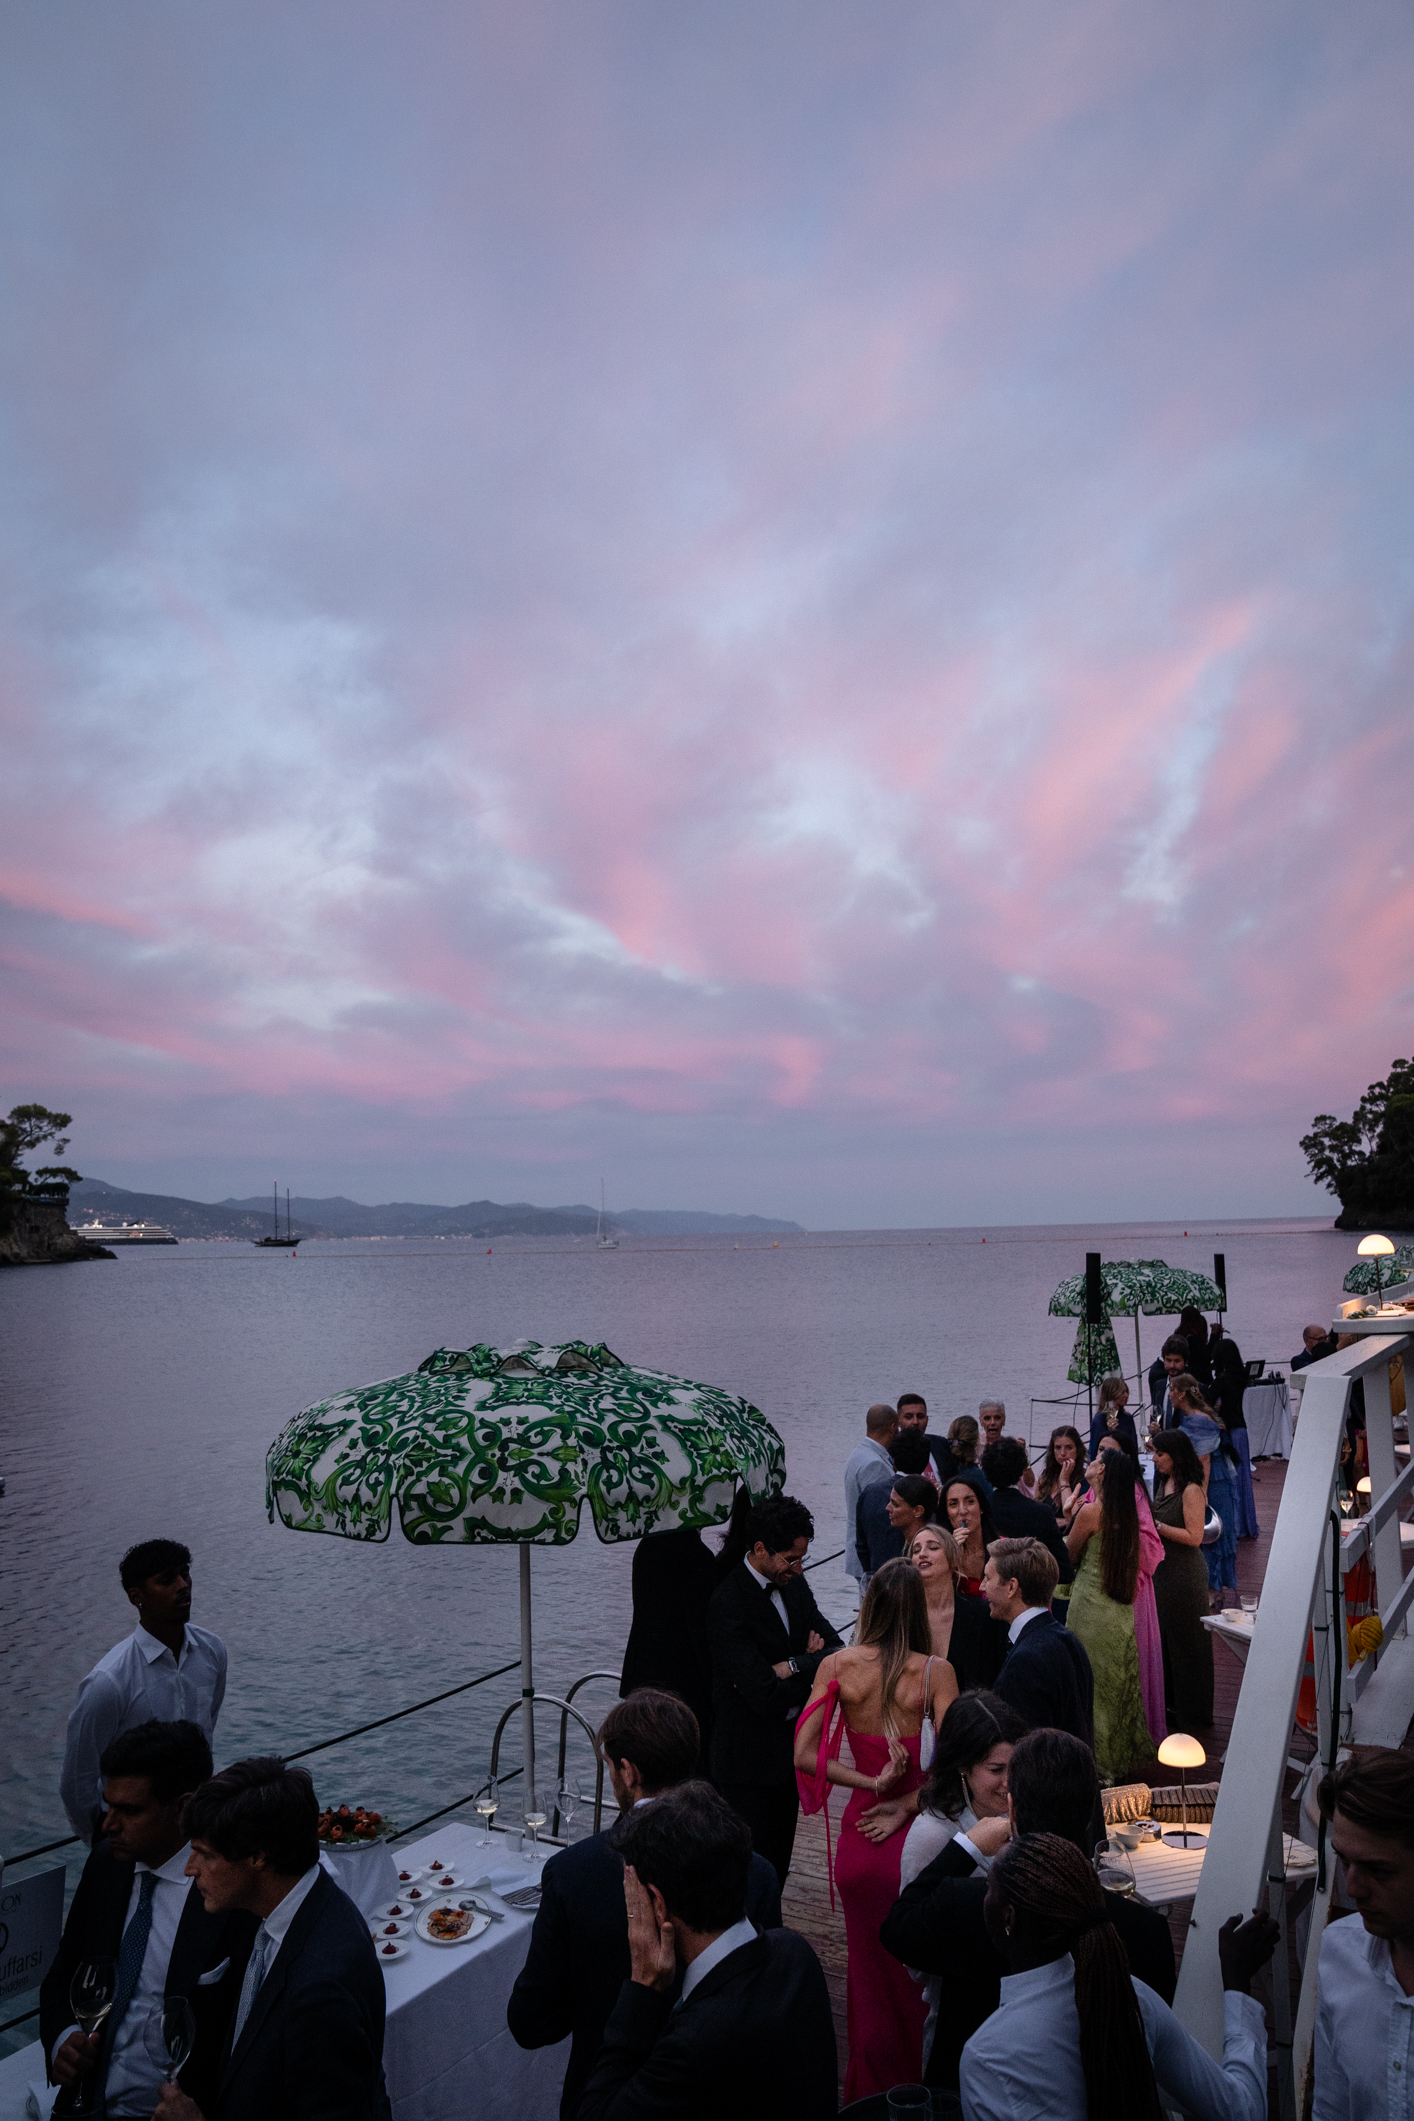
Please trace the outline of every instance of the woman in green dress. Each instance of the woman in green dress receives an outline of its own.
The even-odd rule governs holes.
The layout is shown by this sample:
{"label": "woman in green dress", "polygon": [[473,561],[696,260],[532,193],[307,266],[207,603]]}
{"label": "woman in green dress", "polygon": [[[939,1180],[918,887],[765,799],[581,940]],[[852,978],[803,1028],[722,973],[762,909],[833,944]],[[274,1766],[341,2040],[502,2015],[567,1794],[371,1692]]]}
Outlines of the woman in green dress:
{"label": "woman in green dress", "polygon": [[1202,1548],[1205,1507],[1202,1464],[1190,1438],[1180,1430],[1160,1431],[1154,1439],[1154,1521],[1166,1550],[1153,1579],[1162,1646],[1166,1716],[1171,1729],[1189,1733],[1212,1726],[1215,1699],[1212,1637],[1202,1623],[1209,1606],[1208,1571]]}
{"label": "woman in green dress", "polygon": [[1108,1450],[1086,1469],[1095,1498],[1081,1505],[1066,1541],[1076,1569],[1067,1622],[1087,1650],[1094,1676],[1095,1755],[1102,1784],[1129,1779],[1135,1767],[1152,1759],[1154,1748],[1143,1711],[1134,1609],[1140,1558],[1140,1530],[1136,1488],[1138,1466],[1125,1450]]}

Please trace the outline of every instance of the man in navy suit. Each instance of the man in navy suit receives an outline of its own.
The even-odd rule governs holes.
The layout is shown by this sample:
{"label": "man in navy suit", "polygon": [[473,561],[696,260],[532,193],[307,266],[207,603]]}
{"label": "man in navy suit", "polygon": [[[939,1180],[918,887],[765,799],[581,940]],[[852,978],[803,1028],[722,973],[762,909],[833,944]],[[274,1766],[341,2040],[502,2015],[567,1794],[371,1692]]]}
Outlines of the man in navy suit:
{"label": "man in navy suit", "polygon": [[[239,1908],[259,1919],[222,2062],[211,2121],[391,2121],[382,2065],[386,1991],[366,1919],[319,1865],[318,1808],[310,1775],[273,1757],[237,1762],[198,1788],[184,1815],[192,1843],[188,1866],[209,1913]],[[157,2104],[153,2121],[202,2121],[202,2108],[173,2084],[167,2084]]]}
{"label": "man in navy suit", "polygon": [[987,1445],[981,1456],[982,1471],[992,1485],[991,1516],[998,1533],[1007,1538],[1038,1537],[1057,1560],[1060,1583],[1070,1583],[1074,1571],[1056,1518],[1048,1507],[1023,1493],[1021,1485],[1028,1468],[1026,1447],[1017,1439],[1004,1437]]}
{"label": "man in navy suit", "polygon": [[[630,1973],[629,1929],[623,1889],[624,1862],[607,1830],[553,1856],[542,1873],[542,1894],[526,1959],[508,2002],[507,2023],[519,2046],[533,2050],[573,2036],[560,2105],[561,2121],[572,2121],[603,2037],[605,2024]],[[672,1791],[694,1775],[700,1743],[698,1720],[683,1701],[663,1691],[642,1687],[611,1709],[599,1732],[599,1743],[621,1811],[626,1815]],[[761,1855],[751,1854],[746,1887],[746,1913],[759,1931],[780,1928],[780,1885],[773,1868]]]}
{"label": "man in navy suit", "polygon": [[1085,1648],[1074,1633],[1053,1617],[1049,1606],[1059,1578],[1055,1558],[1038,1539],[1024,1538],[992,1541],[981,1585],[993,1618],[1007,1626],[1010,1645],[993,1689],[1021,1716],[1030,1729],[1045,1727],[1067,1731],[1093,1749],[1093,1674]]}
{"label": "man in navy suit", "polygon": [[622,1856],[630,1963],[578,2110],[578,2121],[709,2121],[746,2111],[789,2117],[789,2121],[833,2121],[837,2110],[836,2047],[830,2002],[822,1968],[806,1940],[787,1928],[758,1933],[744,1912],[751,1841],[747,1826],[710,1785],[697,1780],[628,1814],[613,1831]]}
{"label": "man in navy suit", "polygon": [[[57,1954],[41,1988],[41,2033],[52,2080],[67,2089],[85,2080],[82,2096],[95,2112],[114,2117],[151,2115],[164,2077],[143,2035],[149,2016],[168,1998],[187,1998],[196,2020],[196,2042],[182,2074],[196,2099],[213,2096],[223,2048],[255,1929],[254,1918],[238,1912],[208,1913],[186,1874],[188,1848],[182,1809],[196,1788],[211,1775],[212,1759],[207,1737],[195,1722],[151,1720],[116,1736],[103,1750],[98,1768],[104,1799],[101,1831],[84,1867]],[[118,1990],[105,2026],[87,2037],[73,2024],[69,1992],[74,1969],[87,1958],[111,1959],[117,1966]]]}

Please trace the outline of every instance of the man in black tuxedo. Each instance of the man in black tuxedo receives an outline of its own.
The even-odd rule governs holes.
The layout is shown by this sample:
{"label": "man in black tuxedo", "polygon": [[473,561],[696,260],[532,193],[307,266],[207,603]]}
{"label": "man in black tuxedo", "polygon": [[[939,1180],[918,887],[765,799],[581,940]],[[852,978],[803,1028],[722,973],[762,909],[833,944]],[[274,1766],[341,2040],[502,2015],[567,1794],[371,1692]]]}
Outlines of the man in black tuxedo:
{"label": "man in black tuxedo", "polygon": [[841,1636],[820,1612],[801,1573],[814,1527],[809,1510],[792,1496],[774,1496],[752,1509],[746,1521],[747,1550],[744,1561],[727,1575],[712,1598],[707,1617],[714,1687],[714,1727],[711,1751],[712,1781],[749,1825],[753,1847],[772,1864],[783,1887],[789,1869],[799,1808],[794,1759],[794,1724],[811,1691],[814,1674],[823,1654],[842,1645]]}
{"label": "man in black tuxedo", "polygon": [[947,1437],[929,1432],[927,1403],[920,1393],[907,1392],[897,1400],[898,1434],[917,1434],[924,1437],[942,1490],[945,1486],[955,1467],[957,1460]]}
{"label": "man in black tuxedo", "polygon": [[[105,1799],[101,1831],[83,1869],[55,1960],[41,1986],[41,2032],[52,2081],[67,2089],[86,2079],[83,2095],[96,2111],[113,2117],[151,2115],[164,2075],[147,2050],[144,2032],[149,2015],[166,1997],[190,2000],[197,2025],[195,2045],[182,2073],[194,2095],[211,2095],[255,1927],[253,1918],[239,1913],[208,1913],[185,1872],[189,1851],[182,1821],[184,1803],[212,1771],[211,1751],[203,1731],[192,1721],[153,1721],[123,1732],[105,1747],[98,1765]],[[111,1958],[118,1967],[118,1992],[104,2027],[87,2037],[74,2025],[68,1995],[77,1964],[87,1958]]]}
{"label": "man in black tuxedo", "polygon": [[1054,1512],[1023,1492],[1020,1485],[1028,1468],[1027,1450],[1019,1439],[1003,1437],[987,1445],[981,1455],[981,1469],[994,1488],[990,1507],[994,1527],[1003,1538],[1040,1538],[1057,1562],[1059,1583],[1070,1584],[1074,1570]]}
{"label": "man in black tuxedo", "polygon": [[981,1586],[993,1619],[1006,1625],[1011,1643],[993,1687],[1031,1728],[1045,1727],[1066,1730],[1093,1749],[1093,1675],[1086,1649],[1073,1632],[1053,1617],[1049,1606],[1059,1577],[1056,1562],[1049,1549],[1036,1539],[999,1539],[990,1544]]}
{"label": "man in black tuxedo", "polygon": [[[613,2008],[578,2111],[578,2121],[715,2121],[747,2109],[789,2117],[789,2121],[832,2121],[837,2108],[835,2037],[823,1970],[807,1942],[791,1929],[758,1933],[743,1912],[751,1845],[745,1824],[707,1783],[694,1781],[621,1819],[613,1834],[623,1859],[630,1970]],[[683,1968],[680,1999],[672,2001],[679,1967]]]}
{"label": "man in black tuxedo", "polygon": [[258,1924],[221,2063],[214,2105],[204,2109],[172,2083],[164,2087],[153,2121],[249,2121],[391,2121],[382,2065],[386,1991],[367,1923],[357,1907],[319,1866],[318,1807],[308,1772],[272,1757],[237,1762],[199,1787],[185,1813],[192,1848],[188,1866],[210,1914],[239,1909],[257,1918]]}
{"label": "man in black tuxedo", "polygon": [[[1070,1840],[1089,1859],[1100,1786],[1092,1752],[1070,1733],[1039,1728],[1016,1742],[1008,1769],[1010,1819],[985,1819],[954,1839],[902,1894],[880,1928],[884,1947],[907,1965],[942,1979],[941,2003],[924,2077],[929,2084],[957,2090],[962,2047],[999,2004],[1001,1979],[1010,1969],[991,1942],[982,1915],[989,1864],[1010,1836],[1046,1831]],[[1171,2004],[1177,1980],[1172,1940],[1165,1917],[1137,1902],[1106,1891],[1107,1911],[1126,1949],[1131,1973]]]}
{"label": "man in black tuxedo", "polygon": [[[560,2105],[561,2121],[573,2121],[611,2011],[630,1972],[628,1924],[623,1891],[623,1861],[607,1830],[553,1856],[542,1872],[542,1893],[526,1959],[508,2002],[507,2023],[519,2046],[532,2050],[573,2036]],[[700,1740],[697,1720],[684,1702],[665,1692],[644,1687],[610,1709],[597,1739],[623,1814],[660,1798],[695,1775]],[[769,1862],[753,1852],[746,1880],[746,1912],[758,1930],[777,1929],[781,1920],[779,1880]]]}

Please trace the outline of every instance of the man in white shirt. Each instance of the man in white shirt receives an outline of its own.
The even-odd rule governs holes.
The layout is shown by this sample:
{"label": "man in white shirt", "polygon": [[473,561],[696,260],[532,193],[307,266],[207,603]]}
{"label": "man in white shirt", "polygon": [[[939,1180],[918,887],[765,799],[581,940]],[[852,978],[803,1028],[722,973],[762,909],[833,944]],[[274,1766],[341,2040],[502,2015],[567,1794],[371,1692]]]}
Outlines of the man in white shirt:
{"label": "man in white shirt", "polygon": [[1414,1758],[1390,1750],[1353,1759],[1322,1780],[1317,1799],[1329,1826],[1329,1840],[1343,1867],[1345,1894],[1359,1914],[1328,1925],[1320,1949],[1315,2033],[1313,2121],[1414,2121]]}
{"label": "man in white shirt", "polygon": [[894,1470],[890,1449],[899,1428],[900,1416],[887,1402],[871,1405],[866,1414],[866,1439],[855,1447],[846,1463],[844,1475],[845,1529],[845,1570],[860,1588],[866,1573],[856,1549],[857,1505],[864,1488],[882,1480],[892,1481]]}
{"label": "man in white shirt", "polygon": [[[54,1963],[41,1988],[41,2031],[53,2080],[64,2087],[95,2078],[85,2102],[109,2117],[151,2115],[165,2074],[144,2039],[148,2019],[165,1998],[185,1997],[197,2021],[197,2040],[185,2073],[189,2083],[212,2090],[254,1925],[246,1916],[208,1915],[185,1872],[189,1851],[182,1822],[183,1806],[211,1769],[211,1751],[203,1733],[192,1722],[152,1723],[120,1735],[102,1754],[106,1809],[102,1835],[86,1863]],[[91,1957],[115,1962],[117,1987],[112,2009],[102,2029],[86,2037],[72,2021],[69,1989],[75,1967]]]}
{"label": "man in white shirt", "polygon": [[162,1539],[143,1542],[127,1551],[120,1565],[120,1580],[139,1617],[135,1631],[107,1653],[83,1680],[68,1725],[60,1794],[71,1825],[82,1840],[92,1842],[103,1818],[99,1763],[105,1747],[121,1734],[149,1721],[191,1721],[212,1740],[227,1681],[227,1652],[219,1636],[190,1624],[192,1585],[190,1551],[178,1542]]}

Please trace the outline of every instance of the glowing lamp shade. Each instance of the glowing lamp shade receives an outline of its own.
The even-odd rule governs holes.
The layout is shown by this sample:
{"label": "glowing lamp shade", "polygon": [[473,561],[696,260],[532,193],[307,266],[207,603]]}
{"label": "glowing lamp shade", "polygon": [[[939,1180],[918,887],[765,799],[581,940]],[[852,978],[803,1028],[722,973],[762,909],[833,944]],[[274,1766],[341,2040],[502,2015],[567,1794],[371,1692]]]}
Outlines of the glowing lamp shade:
{"label": "glowing lamp shade", "polygon": [[1202,1766],[1206,1760],[1206,1753],[1201,1743],[1194,1737],[1181,1733],[1171,1733],[1161,1742],[1157,1756],[1161,1765],[1179,1768],[1181,1779],[1181,1832],[1176,1834],[1169,1830],[1165,1832],[1164,1839],[1187,1848],[1190,1838],[1186,1815],[1186,1774],[1189,1769]]}
{"label": "glowing lamp shade", "polygon": [[1371,1479],[1366,1475],[1357,1482],[1357,1493],[1368,1496],[1372,1493]]}
{"label": "glowing lamp shade", "polygon": [[1358,1255],[1364,1257],[1383,1257],[1392,1254],[1396,1249],[1392,1241],[1386,1236],[1379,1234],[1370,1234],[1361,1240],[1357,1248]]}

